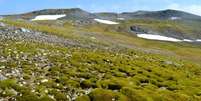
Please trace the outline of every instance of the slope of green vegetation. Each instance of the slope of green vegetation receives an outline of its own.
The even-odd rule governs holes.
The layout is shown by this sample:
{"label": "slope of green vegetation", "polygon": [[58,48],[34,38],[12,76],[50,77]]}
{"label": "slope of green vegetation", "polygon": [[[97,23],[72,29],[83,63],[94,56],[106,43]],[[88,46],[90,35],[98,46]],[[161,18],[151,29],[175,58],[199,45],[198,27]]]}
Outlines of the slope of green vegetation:
{"label": "slope of green vegetation", "polygon": [[[116,51],[112,50],[97,50],[74,47],[67,47],[44,44],[39,43],[7,41],[1,44],[1,56],[11,58],[8,62],[0,62],[1,66],[5,66],[5,69],[1,69],[4,71],[9,70],[16,70],[20,71],[20,75],[12,75],[6,80],[0,82],[1,94],[2,97],[13,97],[20,101],[26,101],[32,99],[32,101],[45,101],[40,99],[45,99],[48,101],[55,99],[59,101],[65,101],[69,98],[73,99],[76,93],[79,97],[76,99],[79,101],[83,99],[87,101],[160,101],[169,101],[173,100],[180,101],[188,101],[190,100],[197,101],[201,100],[200,94],[201,90],[201,85],[200,80],[201,72],[200,65],[195,64],[187,61],[178,60],[173,58],[155,54],[149,54],[128,49]],[[19,96],[11,91],[15,90]],[[40,61],[36,59],[40,57]],[[24,55],[27,55],[25,59]],[[51,96],[55,96],[52,99]]]}
{"label": "slope of green vegetation", "polygon": [[163,33],[169,31],[180,33],[185,35],[194,36],[195,39],[195,36],[199,36],[200,31],[201,32],[200,28],[201,26],[199,21],[191,21],[175,20],[176,21],[172,20],[161,20],[145,19],[134,19],[136,20],[131,20],[123,22],[123,25],[129,27],[127,26],[136,25],[146,28],[144,29],[148,29],[158,32]]}
{"label": "slope of green vegetation", "polygon": [[[8,79],[0,81],[0,97],[1,97],[11,100],[15,99],[18,101],[62,101],[74,100],[79,101],[201,101],[201,67],[200,63],[201,57],[201,51],[200,46],[186,43],[178,43],[154,41],[146,40],[135,37],[131,37],[128,33],[119,32],[114,29],[110,30],[110,28],[114,28],[119,26],[100,25],[96,25],[79,28],[68,23],[65,23],[64,26],[54,26],[50,23],[42,22],[29,22],[5,20],[3,22],[13,26],[26,28],[65,38],[74,40],[74,39],[87,44],[92,42],[97,46],[105,45],[105,46],[114,48],[101,48],[103,49],[67,46],[45,43],[24,41],[20,40],[1,40],[0,45],[0,74],[5,75]],[[77,28],[82,33],[91,32],[96,39],[95,42],[90,39],[91,35],[87,34],[73,33]],[[159,50],[155,52],[151,50]]]}
{"label": "slope of green vegetation", "polygon": [[48,23],[42,25],[35,23],[36,24],[27,21],[21,20],[16,20],[18,21],[13,20],[5,19],[2,21],[12,26],[23,27],[34,30],[47,33],[55,35],[56,34],[58,36],[66,37],[70,38],[74,38],[75,36],[71,34],[76,30],[71,27],[68,27],[68,29],[60,28],[62,27],[52,26],[48,25]]}
{"label": "slope of green vegetation", "polygon": [[[127,23],[128,22],[121,22],[124,24],[112,26],[110,25],[97,24],[93,24],[82,26],[75,26],[74,27],[73,22],[64,21],[61,25],[54,24],[57,22],[43,21],[34,22],[18,21],[13,21],[8,19],[3,21],[4,22],[10,25],[19,27],[23,27],[34,30],[44,32],[48,34],[52,34],[57,36],[62,37],[73,40],[79,41],[80,43],[89,44],[93,43],[97,46],[102,46],[100,45],[111,47],[111,46],[120,45],[124,47],[132,48],[133,49],[140,49],[141,51],[146,50],[157,50],[161,51],[157,53],[169,53],[166,55],[171,55],[185,59],[195,62],[200,63],[201,57],[201,46],[199,45],[195,45],[188,43],[181,43],[167,42],[155,41],[137,38],[136,36],[132,35],[129,33],[121,30],[126,30],[130,23],[131,24],[135,25],[136,24],[142,24],[155,27],[160,29],[159,25],[160,26],[166,26],[171,25],[170,28],[175,28],[174,26],[182,27],[181,28],[181,30],[184,31],[187,29],[192,28],[192,26],[187,28],[183,28],[181,23],[177,23],[173,21],[149,20],[133,20]],[[120,28],[122,27],[124,29],[120,30],[119,31],[119,26]],[[91,34],[81,34],[83,33],[93,33]],[[167,27],[165,27],[161,29],[165,29]],[[91,39],[95,37],[95,40]],[[148,51],[151,52],[152,54],[152,51]],[[191,22],[194,23],[196,22]]]}

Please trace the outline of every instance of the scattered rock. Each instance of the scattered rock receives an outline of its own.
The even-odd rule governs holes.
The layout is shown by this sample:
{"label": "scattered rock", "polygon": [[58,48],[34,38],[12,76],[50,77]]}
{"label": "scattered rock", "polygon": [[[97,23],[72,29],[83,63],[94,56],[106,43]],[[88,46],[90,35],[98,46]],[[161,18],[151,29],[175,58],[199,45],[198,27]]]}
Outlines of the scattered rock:
{"label": "scattered rock", "polygon": [[17,95],[18,93],[16,90],[12,89],[11,89],[8,91],[14,95]]}
{"label": "scattered rock", "polygon": [[41,84],[42,83],[48,82],[48,79],[45,79],[41,80]]}
{"label": "scattered rock", "polygon": [[1,74],[0,75],[0,81],[8,79],[6,77]]}
{"label": "scattered rock", "polygon": [[175,64],[171,61],[164,61],[164,64],[170,65]]}
{"label": "scattered rock", "polygon": [[[0,27],[5,27],[6,25],[4,23],[0,22]],[[0,17],[0,19],[1,19],[1,18]]]}
{"label": "scattered rock", "polygon": [[168,65],[172,65],[176,67],[181,67],[182,65],[172,61],[163,61],[163,64]]}
{"label": "scattered rock", "polygon": [[84,90],[84,92],[86,95],[92,92],[93,89],[91,88]]}
{"label": "scattered rock", "polygon": [[20,28],[20,32],[21,31],[25,33],[29,33],[31,31],[29,30],[24,28]]}
{"label": "scattered rock", "polygon": [[91,37],[92,40],[96,40],[96,38],[95,37]]}
{"label": "scattered rock", "polygon": [[[3,40],[1,39],[6,40],[4,39],[13,40],[20,40],[25,41],[38,42],[54,44],[62,45],[67,46],[75,46],[88,47],[92,47],[93,44],[81,44],[79,41],[75,40],[68,39],[56,36],[57,35],[51,35],[46,33],[34,31],[24,28],[19,28],[8,26],[4,27],[2,28],[4,29],[0,30],[0,39]],[[3,23],[2,26],[4,26],[4,25]]]}
{"label": "scattered rock", "polygon": [[167,90],[167,87],[161,87],[158,89],[163,90]]}
{"label": "scattered rock", "polygon": [[6,67],[4,66],[0,66],[0,69],[4,69]]}

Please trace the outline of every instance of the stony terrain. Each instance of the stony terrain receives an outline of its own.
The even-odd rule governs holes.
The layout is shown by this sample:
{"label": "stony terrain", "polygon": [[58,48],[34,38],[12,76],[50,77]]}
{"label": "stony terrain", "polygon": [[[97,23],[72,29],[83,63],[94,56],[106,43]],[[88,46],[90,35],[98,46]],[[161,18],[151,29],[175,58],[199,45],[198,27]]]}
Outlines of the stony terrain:
{"label": "stony terrain", "polygon": [[30,30],[23,28],[17,28],[12,26],[8,26],[3,23],[0,23],[1,26],[0,35],[1,40],[21,40],[26,41],[48,43],[59,44],[67,46],[77,46],[88,47],[91,45],[84,45],[78,42],[71,40],[66,39],[59,37],[58,37],[54,35],[50,35],[40,32]]}
{"label": "stony terrain", "polygon": [[[201,63],[201,48],[200,44],[181,42],[181,43],[157,41],[141,39],[135,36],[136,33],[129,30],[135,29],[135,26],[144,25],[142,29],[139,31],[147,31],[143,29],[148,27],[158,31],[162,28],[177,26],[182,29],[181,33],[186,31],[183,26],[178,23],[154,20],[134,20],[122,21],[120,25],[108,25],[93,23],[81,24],[77,25],[79,21],[65,20],[61,19],[57,21],[41,21],[31,22],[26,19],[22,20],[23,19],[17,20],[9,17],[0,21],[0,101],[200,101],[201,99]],[[131,25],[135,25],[131,29]],[[192,27],[186,27],[190,29]]]}

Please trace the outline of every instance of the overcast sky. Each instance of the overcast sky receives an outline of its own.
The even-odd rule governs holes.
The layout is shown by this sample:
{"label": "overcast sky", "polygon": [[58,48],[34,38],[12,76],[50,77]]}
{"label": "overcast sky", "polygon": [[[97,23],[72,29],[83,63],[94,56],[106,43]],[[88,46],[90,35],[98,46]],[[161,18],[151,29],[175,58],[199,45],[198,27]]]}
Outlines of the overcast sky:
{"label": "overcast sky", "polygon": [[201,15],[201,0],[0,0],[0,15],[5,14],[10,14],[28,12],[30,11],[43,9],[50,8],[79,8],[83,9],[87,11],[94,12],[131,12],[139,10],[152,10],[157,11],[155,10],[173,9],[185,11],[189,12],[194,14]]}

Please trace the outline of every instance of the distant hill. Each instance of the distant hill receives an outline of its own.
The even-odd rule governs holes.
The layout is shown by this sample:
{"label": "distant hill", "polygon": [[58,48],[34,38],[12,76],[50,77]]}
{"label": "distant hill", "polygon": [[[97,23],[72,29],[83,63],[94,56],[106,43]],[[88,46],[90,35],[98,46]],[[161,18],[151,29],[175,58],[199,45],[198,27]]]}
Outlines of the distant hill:
{"label": "distant hill", "polygon": [[[119,28],[115,28],[112,30],[122,31],[127,33],[128,32],[132,32],[136,33],[135,29],[133,32],[134,27],[139,28],[144,31],[138,33],[156,34],[172,37],[180,39],[194,39],[201,38],[201,28],[200,30],[201,24],[201,16],[196,15],[189,13],[181,11],[168,9],[167,10],[155,11],[145,11],[127,12],[119,13],[109,12],[105,12],[93,13],[85,11],[79,8],[72,8],[70,9],[47,9],[29,12],[27,13],[15,15],[8,15],[5,17],[9,17],[14,19],[18,19],[31,20],[38,16],[43,15],[58,15],[65,14],[65,17],[61,17],[57,19],[62,20],[68,20],[73,21],[74,25],[76,22],[76,25],[100,23],[100,22],[95,21],[94,19],[98,19],[109,20],[119,22]],[[135,21],[137,20],[142,20],[140,21]]]}
{"label": "distant hill", "polygon": [[191,14],[186,12],[174,10],[167,9],[169,10],[157,11],[142,11],[132,12],[134,13],[130,12],[121,13],[120,16],[123,17],[131,19],[134,18],[146,18],[161,19],[172,19],[170,18],[176,19],[174,18],[182,19],[197,20],[201,20],[201,17],[197,15]]}
{"label": "distant hill", "polygon": [[130,19],[148,19],[158,19],[163,20],[170,19],[174,20],[177,19],[194,20],[201,20],[201,18],[200,16],[185,12],[181,11],[173,10],[167,9],[169,10],[155,11],[145,11],[127,12],[119,13],[109,12],[91,13],[83,10],[79,8],[73,8],[69,9],[46,9],[42,10],[34,11],[27,13],[15,15],[7,15],[7,16],[26,19],[31,19],[39,15],[51,15],[62,14],[66,14],[66,17],[62,18],[65,19],[73,19],[77,20],[84,19],[91,19],[95,18],[108,19],[115,19],[119,18]]}
{"label": "distant hill", "polygon": [[32,19],[37,16],[40,15],[55,15],[62,14],[66,14],[66,17],[62,18],[65,19],[76,19],[74,20],[86,19],[93,18],[94,16],[94,15],[81,9],[77,8],[73,8],[71,9],[47,9],[35,11],[27,13],[16,15],[8,15],[11,17],[13,16],[17,18],[28,19]]}

